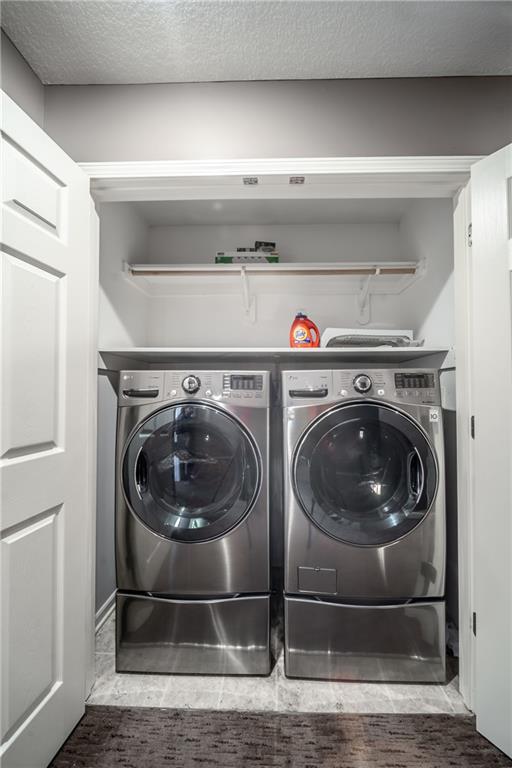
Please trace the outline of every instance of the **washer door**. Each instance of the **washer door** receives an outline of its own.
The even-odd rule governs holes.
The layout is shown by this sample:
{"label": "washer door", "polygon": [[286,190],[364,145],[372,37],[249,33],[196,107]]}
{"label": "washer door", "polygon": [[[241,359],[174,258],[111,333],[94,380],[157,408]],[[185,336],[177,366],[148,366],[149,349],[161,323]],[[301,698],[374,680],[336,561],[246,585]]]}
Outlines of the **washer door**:
{"label": "washer door", "polygon": [[322,531],[339,540],[350,544],[376,546],[395,541],[411,531],[425,518],[435,498],[438,482],[437,464],[431,447],[423,431],[407,416],[391,407],[370,403],[359,403],[342,406],[317,419],[301,437],[293,458],[292,475],[295,494],[306,514]]}
{"label": "washer door", "polygon": [[241,424],[227,413],[212,406],[200,404],[181,404],[161,410],[144,422],[129,442],[123,460],[123,485],[127,502],[143,523],[156,533],[169,539],[186,542],[200,542],[221,536],[240,522],[250,510],[259,490],[261,473],[259,456],[252,440]]}

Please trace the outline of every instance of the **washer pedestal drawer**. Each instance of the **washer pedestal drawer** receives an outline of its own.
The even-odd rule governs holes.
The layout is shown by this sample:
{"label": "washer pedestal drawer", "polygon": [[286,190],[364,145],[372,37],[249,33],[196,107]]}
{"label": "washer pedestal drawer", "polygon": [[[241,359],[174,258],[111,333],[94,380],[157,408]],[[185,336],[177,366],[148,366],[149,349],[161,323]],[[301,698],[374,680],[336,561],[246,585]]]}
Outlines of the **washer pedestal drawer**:
{"label": "washer pedestal drawer", "polygon": [[269,595],[206,600],[182,600],[118,593],[116,599],[116,668],[118,672],[132,672],[237,675],[268,675],[270,671],[269,625],[270,599]]}
{"label": "washer pedestal drawer", "polygon": [[285,597],[285,672],[288,677],[357,681],[418,682],[444,682],[446,677],[445,662],[445,601],[375,606],[346,605],[323,600]]}

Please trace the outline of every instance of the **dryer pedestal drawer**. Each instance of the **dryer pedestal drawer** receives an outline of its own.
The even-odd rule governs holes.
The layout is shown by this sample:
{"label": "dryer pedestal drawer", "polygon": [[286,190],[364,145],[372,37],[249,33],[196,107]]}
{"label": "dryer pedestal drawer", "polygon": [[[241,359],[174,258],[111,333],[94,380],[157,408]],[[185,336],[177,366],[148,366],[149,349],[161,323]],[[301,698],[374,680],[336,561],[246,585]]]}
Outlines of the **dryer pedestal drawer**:
{"label": "dryer pedestal drawer", "polygon": [[356,681],[419,682],[445,682],[445,605],[444,601],[378,606],[359,606],[339,604],[322,600],[285,597],[285,671],[287,676],[293,677]]}
{"label": "dryer pedestal drawer", "polygon": [[268,675],[270,671],[269,629],[270,599],[269,595],[206,600],[179,600],[118,593],[116,600],[116,668],[118,672],[133,672],[236,675]]}

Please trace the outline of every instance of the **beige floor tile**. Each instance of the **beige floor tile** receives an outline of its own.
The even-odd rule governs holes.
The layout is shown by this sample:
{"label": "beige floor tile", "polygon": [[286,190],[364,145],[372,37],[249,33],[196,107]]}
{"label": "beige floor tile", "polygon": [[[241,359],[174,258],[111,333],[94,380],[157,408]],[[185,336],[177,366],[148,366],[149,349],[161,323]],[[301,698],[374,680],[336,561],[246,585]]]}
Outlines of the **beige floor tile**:
{"label": "beige floor tile", "polygon": [[161,706],[162,695],[162,691],[148,690],[135,690],[128,692],[111,692],[108,694],[93,696],[88,701],[89,704],[100,704],[114,706],[139,707],[157,707]]}
{"label": "beige floor tile", "polygon": [[97,654],[95,657],[95,681],[87,703],[97,703],[92,699],[98,696],[103,696],[109,694],[113,688],[115,677],[115,659],[113,655],[107,654]]}
{"label": "beige floor tile", "polygon": [[470,710],[465,705],[459,690],[459,679],[457,675],[443,688],[452,708],[454,714],[460,714],[465,715],[470,714]]}
{"label": "beige floor tile", "polygon": [[431,714],[435,713],[442,714],[451,714],[453,710],[451,705],[445,692],[445,687],[441,685],[402,684],[394,684],[388,686],[393,706],[393,711],[397,713],[420,713]]}
{"label": "beige floor tile", "polygon": [[238,677],[230,676],[224,678],[221,695],[219,702],[219,709],[231,709],[247,711],[267,711],[276,709],[277,701],[277,679],[275,675],[267,677]]}
{"label": "beige floor tile", "polygon": [[167,690],[163,692],[161,699],[160,706],[173,709],[217,709],[221,695],[220,688],[217,692],[212,690],[192,693],[194,692],[183,690]]}
{"label": "beige floor tile", "polygon": [[96,636],[96,653],[115,653],[115,630],[114,626],[107,622]]}
{"label": "beige floor tile", "polygon": [[114,677],[113,692],[120,694],[142,694],[147,691],[153,691],[162,693],[166,689],[167,681],[166,676],[162,675],[140,674],[120,673],[116,673]]}
{"label": "beige floor tile", "polygon": [[239,695],[222,692],[219,699],[218,708],[223,709],[242,711],[276,711],[277,707],[277,694],[275,688],[265,691],[259,690],[255,690],[248,694]]}
{"label": "beige floor tile", "polygon": [[337,711],[353,713],[388,713],[393,711],[393,707],[389,692],[388,684],[384,683],[366,683],[338,682],[333,684],[333,692]]}

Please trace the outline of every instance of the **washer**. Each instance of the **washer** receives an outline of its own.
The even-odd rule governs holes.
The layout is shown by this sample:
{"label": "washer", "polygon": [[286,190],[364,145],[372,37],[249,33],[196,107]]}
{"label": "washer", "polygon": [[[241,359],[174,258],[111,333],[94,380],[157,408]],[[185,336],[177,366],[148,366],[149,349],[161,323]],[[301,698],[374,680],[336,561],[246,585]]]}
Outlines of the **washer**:
{"label": "washer", "polygon": [[269,535],[268,486],[269,375],[266,371],[121,371],[118,396],[116,507],[117,632],[116,655],[117,670],[134,672],[266,675],[270,673],[269,626]]}
{"label": "washer", "polygon": [[331,679],[399,681],[443,681],[445,677],[445,510],[443,425],[438,373],[433,370],[346,370],[288,371],[283,373],[285,496],[285,667],[287,676]]}

